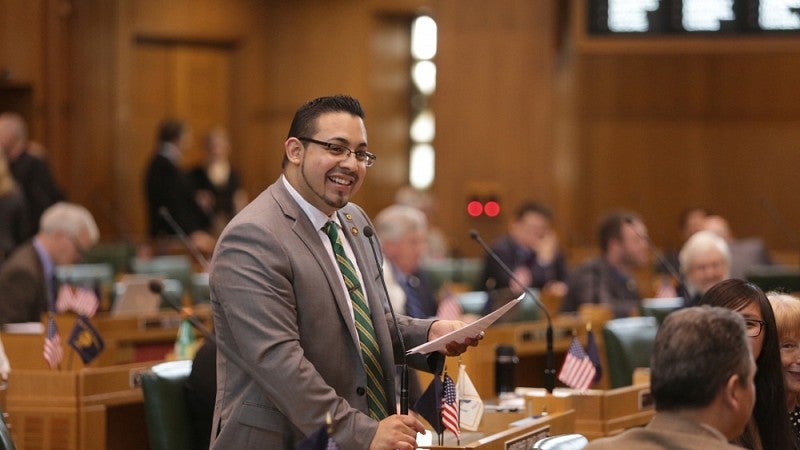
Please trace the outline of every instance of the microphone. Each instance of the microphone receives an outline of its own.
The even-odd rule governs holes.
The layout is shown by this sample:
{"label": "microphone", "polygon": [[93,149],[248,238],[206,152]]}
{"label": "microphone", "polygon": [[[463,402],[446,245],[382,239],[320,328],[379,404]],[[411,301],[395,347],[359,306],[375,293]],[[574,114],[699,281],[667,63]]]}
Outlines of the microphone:
{"label": "microphone", "polygon": [[481,238],[477,230],[470,230],[470,237],[478,243],[483,249],[502,269],[509,277],[533,299],[535,303],[544,313],[547,321],[546,338],[546,366],[544,372],[545,388],[548,393],[552,393],[555,386],[555,378],[553,340],[553,328],[550,313],[535,293],[528,287],[519,281],[512,271],[486,243]]}
{"label": "microphone", "polygon": [[683,285],[683,278],[675,267],[665,258],[663,254],[653,243],[648,236],[646,236],[639,232],[635,226],[634,219],[630,217],[626,217],[624,220],[627,224],[631,225],[631,228],[638,237],[646,242],[649,248],[659,262],[678,283],[679,287]]}
{"label": "microphone", "polygon": [[373,230],[370,226],[363,227],[363,235],[368,238],[378,270],[381,284],[385,294],[393,322],[398,338],[402,354],[400,398],[400,404],[401,414],[408,415],[409,402],[408,393],[409,389],[408,372],[406,349],[397,318],[390,299],[384,276],[382,264],[373,241],[375,234]]}
{"label": "microphone", "polygon": [[199,263],[205,272],[209,272],[209,262],[202,254],[197,247],[193,244],[184,231],[174,219],[167,208],[165,206],[161,206],[158,211],[162,218],[167,222],[170,227],[176,234],[184,245],[191,253],[193,256]]}
{"label": "microphone", "polygon": [[253,379],[257,379],[257,368],[244,360],[237,354],[224,344],[217,340],[214,334],[208,330],[196,316],[192,313],[190,308],[182,308],[178,305],[174,303],[173,299],[163,295],[164,286],[161,280],[154,279],[149,281],[148,286],[150,291],[154,294],[159,295],[174,309],[181,314],[182,317],[189,320],[190,324],[202,334],[205,338],[210,340],[226,357]]}

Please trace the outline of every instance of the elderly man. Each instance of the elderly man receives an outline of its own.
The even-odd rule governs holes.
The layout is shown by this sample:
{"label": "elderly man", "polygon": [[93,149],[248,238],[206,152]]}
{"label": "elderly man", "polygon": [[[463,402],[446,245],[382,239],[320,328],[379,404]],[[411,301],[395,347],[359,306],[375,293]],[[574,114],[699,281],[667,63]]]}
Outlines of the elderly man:
{"label": "elderly man", "polygon": [[651,389],[655,402],[656,414],[647,426],[630,429],[617,436],[595,440],[585,450],[626,449],[652,450],[673,449],[733,450],[741,448],[727,442],[741,434],[751,416],[755,401],[754,379],[756,368],[746,333],[743,317],[736,312],[724,308],[703,306],[683,309],[670,314],[659,328],[654,345],[651,368]]}
{"label": "elderly man", "polygon": [[54,311],[55,303],[54,268],[58,265],[76,264],[82,257],[99,239],[99,231],[94,219],[87,209],[79,205],[62,202],[49,207],[42,216],[39,233],[29,242],[19,247],[4,264],[0,270],[0,323],[34,322],[41,320],[41,314],[48,311]]}
{"label": "elderly man", "polygon": [[690,237],[682,248],[679,254],[680,269],[684,278],[686,301],[687,306],[695,305],[703,294],[714,285],[730,277],[730,271],[731,255],[727,244],[723,238],[711,231],[699,231]]}

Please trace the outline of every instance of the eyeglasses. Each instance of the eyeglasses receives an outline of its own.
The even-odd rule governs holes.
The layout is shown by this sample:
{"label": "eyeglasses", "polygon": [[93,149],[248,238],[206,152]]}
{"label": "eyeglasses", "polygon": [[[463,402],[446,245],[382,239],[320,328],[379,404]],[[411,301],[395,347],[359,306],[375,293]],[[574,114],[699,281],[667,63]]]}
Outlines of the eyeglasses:
{"label": "eyeglasses", "polygon": [[761,333],[765,324],[765,321],[753,319],[745,319],[746,329],[746,333],[748,337],[758,337]]}
{"label": "eyeglasses", "polygon": [[328,152],[330,154],[337,157],[344,155],[344,159],[348,158],[352,153],[358,162],[363,164],[367,167],[371,167],[374,163],[377,157],[373,154],[367,151],[355,151],[343,145],[329,142],[322,141],[306,137],[297,137],[298,140],[313,143],[324,147]]}

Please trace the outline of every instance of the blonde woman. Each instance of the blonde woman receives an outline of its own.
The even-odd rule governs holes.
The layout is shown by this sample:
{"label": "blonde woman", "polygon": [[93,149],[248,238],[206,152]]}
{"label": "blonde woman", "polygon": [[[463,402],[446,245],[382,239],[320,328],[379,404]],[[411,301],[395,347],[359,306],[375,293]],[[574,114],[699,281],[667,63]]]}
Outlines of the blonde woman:
{"label": "blonde woman", "polygon": [[27,207],[23,193],[15,181],[10,171],[4,152],[0,150],[0,265],[16,247],[30,237]]}
{"label": "blonde woman", "polygon": [[772,292],[767,295],[774,311],[779,339],[784,381],[787,398],[787,405],[796,440],[800,441],[800,381],[800,298],[791,295]]}

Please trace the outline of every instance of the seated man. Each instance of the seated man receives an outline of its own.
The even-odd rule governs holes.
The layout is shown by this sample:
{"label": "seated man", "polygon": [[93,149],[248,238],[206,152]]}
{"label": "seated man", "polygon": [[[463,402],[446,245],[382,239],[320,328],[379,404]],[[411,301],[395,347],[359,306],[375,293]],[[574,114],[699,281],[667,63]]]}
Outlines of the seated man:
{"label": "seated man", "polygon": [[679,255],[680,269],[684,279],[685,289],[682,290],[685,297],[685,306],[695,305],[706,291],[716,284],[730,277],[729,271],[731,258],[730,252],[724,239],[710,231],[699,231],[690,237],[681,250]]}
{"label": "seated man", "polygon": [[754,377],[756,369],[742,316],[728,309],[704,306],[683,309],[669,314],[659,329],[654,344],[651,368],[651,391],[655,401],[656,414],[647,426],[630,429],[617,436],[595,440],[585,450],[622,449],[741,449],[727,442],[742,433],[751,415],[755,401]]}
{"label": "seated man", "polygon": [[625,317],[638,312],[641,295],[634,277],[634,271],[647,265],[649,261],[650,249],[645,225],[637,215],[623,211],[617,211],[609,214],[602,220],[599,229],[599,238],[602,255],[587,262],[576,269],[569,275],[567,283],[567,293],[561,306],[561,312],[575,312],[584,303],[610,303],[615,317]]}
{"label": "seated man", "polygon": [[98,228],[90,212],[82,206],[70,203],[60,202],[45,210],[40,223],[40,230],[32,240],[16,249],[6,261],[0,270],[0,323],[36,322],[40,321],[42,312],[54,311],[55,303],[54,268],[58,265],[66,265],[78,263],[85,252],[89,250],[99,239]]}

